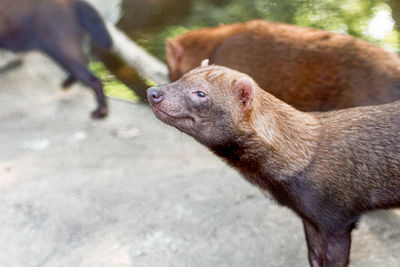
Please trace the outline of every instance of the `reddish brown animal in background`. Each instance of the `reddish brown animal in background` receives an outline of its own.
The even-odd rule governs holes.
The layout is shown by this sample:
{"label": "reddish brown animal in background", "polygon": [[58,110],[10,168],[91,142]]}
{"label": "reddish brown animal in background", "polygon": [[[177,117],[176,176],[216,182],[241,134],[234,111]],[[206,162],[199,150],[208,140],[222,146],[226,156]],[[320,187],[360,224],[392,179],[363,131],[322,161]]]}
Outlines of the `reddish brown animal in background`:
{"label": "reddish brown animal in background", "polygon": [[98,106],[96,110],[92,113],[92,117],[99,118],[106,116],[108,111],[102,87],[101,81],[91,74],[87,68],[81,48],[82,38],[85,31],[89,33],[94,41],[99,45],[105,48],[111,48],[112,41],[101,18],[95,9],[86,2],[78,0],[1,0],[0,5],[0,48],[5,48],[16,52],[32,50],[39,50],[47,54],[63,67],[69,72],[69,77],[64,81],[63,86],[66,87],[70,85],[78,79],[93,89],[96,95]]}
{"label": "reddish brown animal in background", "polygon": [[241,172],[246,179],[263,189],[269,191],[280,204],[290,207],[302,218],[307,241],[310,265],[315,266],[347,266],[349,260],[351,233],[363,212],[376,209],[384,209],[400,206],[400,101],[380,106],[359,107],[330,112],[306,113],[297,110],[264,91],[247,75],[224,67],[216,66],[209,66],[191,71],[176,82],[166,85],[148,89],[148,98],[153,107],[155,115],[161,120],[192,136]]}
{"label": "reddish brown animal in background", "polygon": [[167,39],[167,58],[171,80],[175,81],[183,74],[198,66],[203,59],[210,58],[210,63],[228,67],[248,74],[265,90],[287,103],[303,111],[322,111],[364,105],[388,103],[400,99],[400,60],[397,55],[390,53],[379,47],[347,35],[333,33],[321,30],[276,23],[258,20],[248,22],[190,31],[173,39]]}

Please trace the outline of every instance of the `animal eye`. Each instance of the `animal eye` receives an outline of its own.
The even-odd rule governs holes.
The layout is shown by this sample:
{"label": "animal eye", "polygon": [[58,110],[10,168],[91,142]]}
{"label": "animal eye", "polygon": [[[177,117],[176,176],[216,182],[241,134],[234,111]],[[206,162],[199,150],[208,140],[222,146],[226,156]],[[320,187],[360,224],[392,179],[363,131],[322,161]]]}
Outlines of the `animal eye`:
{"label": "animal eye", "polygon": [[201,91],[197,91],[196,93],[198,97],[206,97],[206,93],[205,93]]}

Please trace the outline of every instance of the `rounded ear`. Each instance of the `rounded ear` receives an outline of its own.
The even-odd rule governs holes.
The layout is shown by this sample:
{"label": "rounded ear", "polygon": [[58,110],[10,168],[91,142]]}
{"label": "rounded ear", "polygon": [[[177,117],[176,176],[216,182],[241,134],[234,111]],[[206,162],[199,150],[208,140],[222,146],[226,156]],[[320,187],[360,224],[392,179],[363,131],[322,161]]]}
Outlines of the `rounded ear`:
{"label": "rounded ear", "polygon": [[176,40],[172,38],[167,38],[166,41],[167,48],[166,46],[167,57],[178,59],[182,58],[184,50],[184,48],[179,41]]}
{"label": "rounded ear", "polygon": [[[180,69],[181,60],[183,56],[184,50],[184,48],[179,42],[172,38],[167,38],[166,41],[166,56],[167,62],[170,72],[170,73],[174,73]],[[174,77],[173,79],[171,75],[171,79],[174,80]]]}
{"label": "rounded ear", "polygon": [[241,104],[244,109],[249,109],[251,106],[254,98],[255,90],[255,84],[252,79],[248,78],[249,77],[244,77],[235,82],[234,86],[234,90]]}

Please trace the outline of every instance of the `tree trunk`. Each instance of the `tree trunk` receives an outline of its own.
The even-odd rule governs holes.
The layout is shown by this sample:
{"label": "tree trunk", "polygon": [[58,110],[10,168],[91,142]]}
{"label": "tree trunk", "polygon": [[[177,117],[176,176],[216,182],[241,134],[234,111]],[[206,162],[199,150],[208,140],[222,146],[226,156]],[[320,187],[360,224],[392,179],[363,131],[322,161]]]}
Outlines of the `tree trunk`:
{"label": "tree trunk", "polygon": [[113,44],[112,51],[128,65],[137,71],[141,76],[158,84],[168,83],[169,82],[167,66],[162,62],[139,46],[132,40],[130,39],[113,25],[107,22],[107,28],[113,40]]}

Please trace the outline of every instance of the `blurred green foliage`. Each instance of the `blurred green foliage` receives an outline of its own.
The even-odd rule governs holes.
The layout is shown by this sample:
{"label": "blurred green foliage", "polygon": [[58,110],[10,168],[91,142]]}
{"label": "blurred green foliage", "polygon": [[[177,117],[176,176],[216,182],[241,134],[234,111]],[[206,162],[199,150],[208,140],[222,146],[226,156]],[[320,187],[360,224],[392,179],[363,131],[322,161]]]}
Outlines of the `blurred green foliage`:
{"label": "blurred green foliage", "polygon": [[226,24],[247,21],[253,19],[264,19],[275,22],[284,22],[304,26],[325,29],[331,31],[350,34],[373,43],[391,48],[392,50],[397,49],[398,38],[398,34],[395,29],[385,39],[376,39],[368,33],[368,25],[378,10],[390,10],[385,0],[249,0],[192,0],[192,10],[186,17],[182,19],[180,24],[161,25],[158,27],[143,31],[137,31],[133,37],[136,41],[158,57],[165,60],[165,38],[175,36],[191,29],[220,25],[218,24],[222,23]]}
{"label": "blurred green foliage", "polygon": [[102,62],[96,61],[91,61],[89,64],[89,68],[92,72],[96,74],[96,76],[102,80],[103,84],[103,89],[106,96],[137,102],[138,98],[132,90],[131,90],[125,85],[116,79],[105,67]]}

